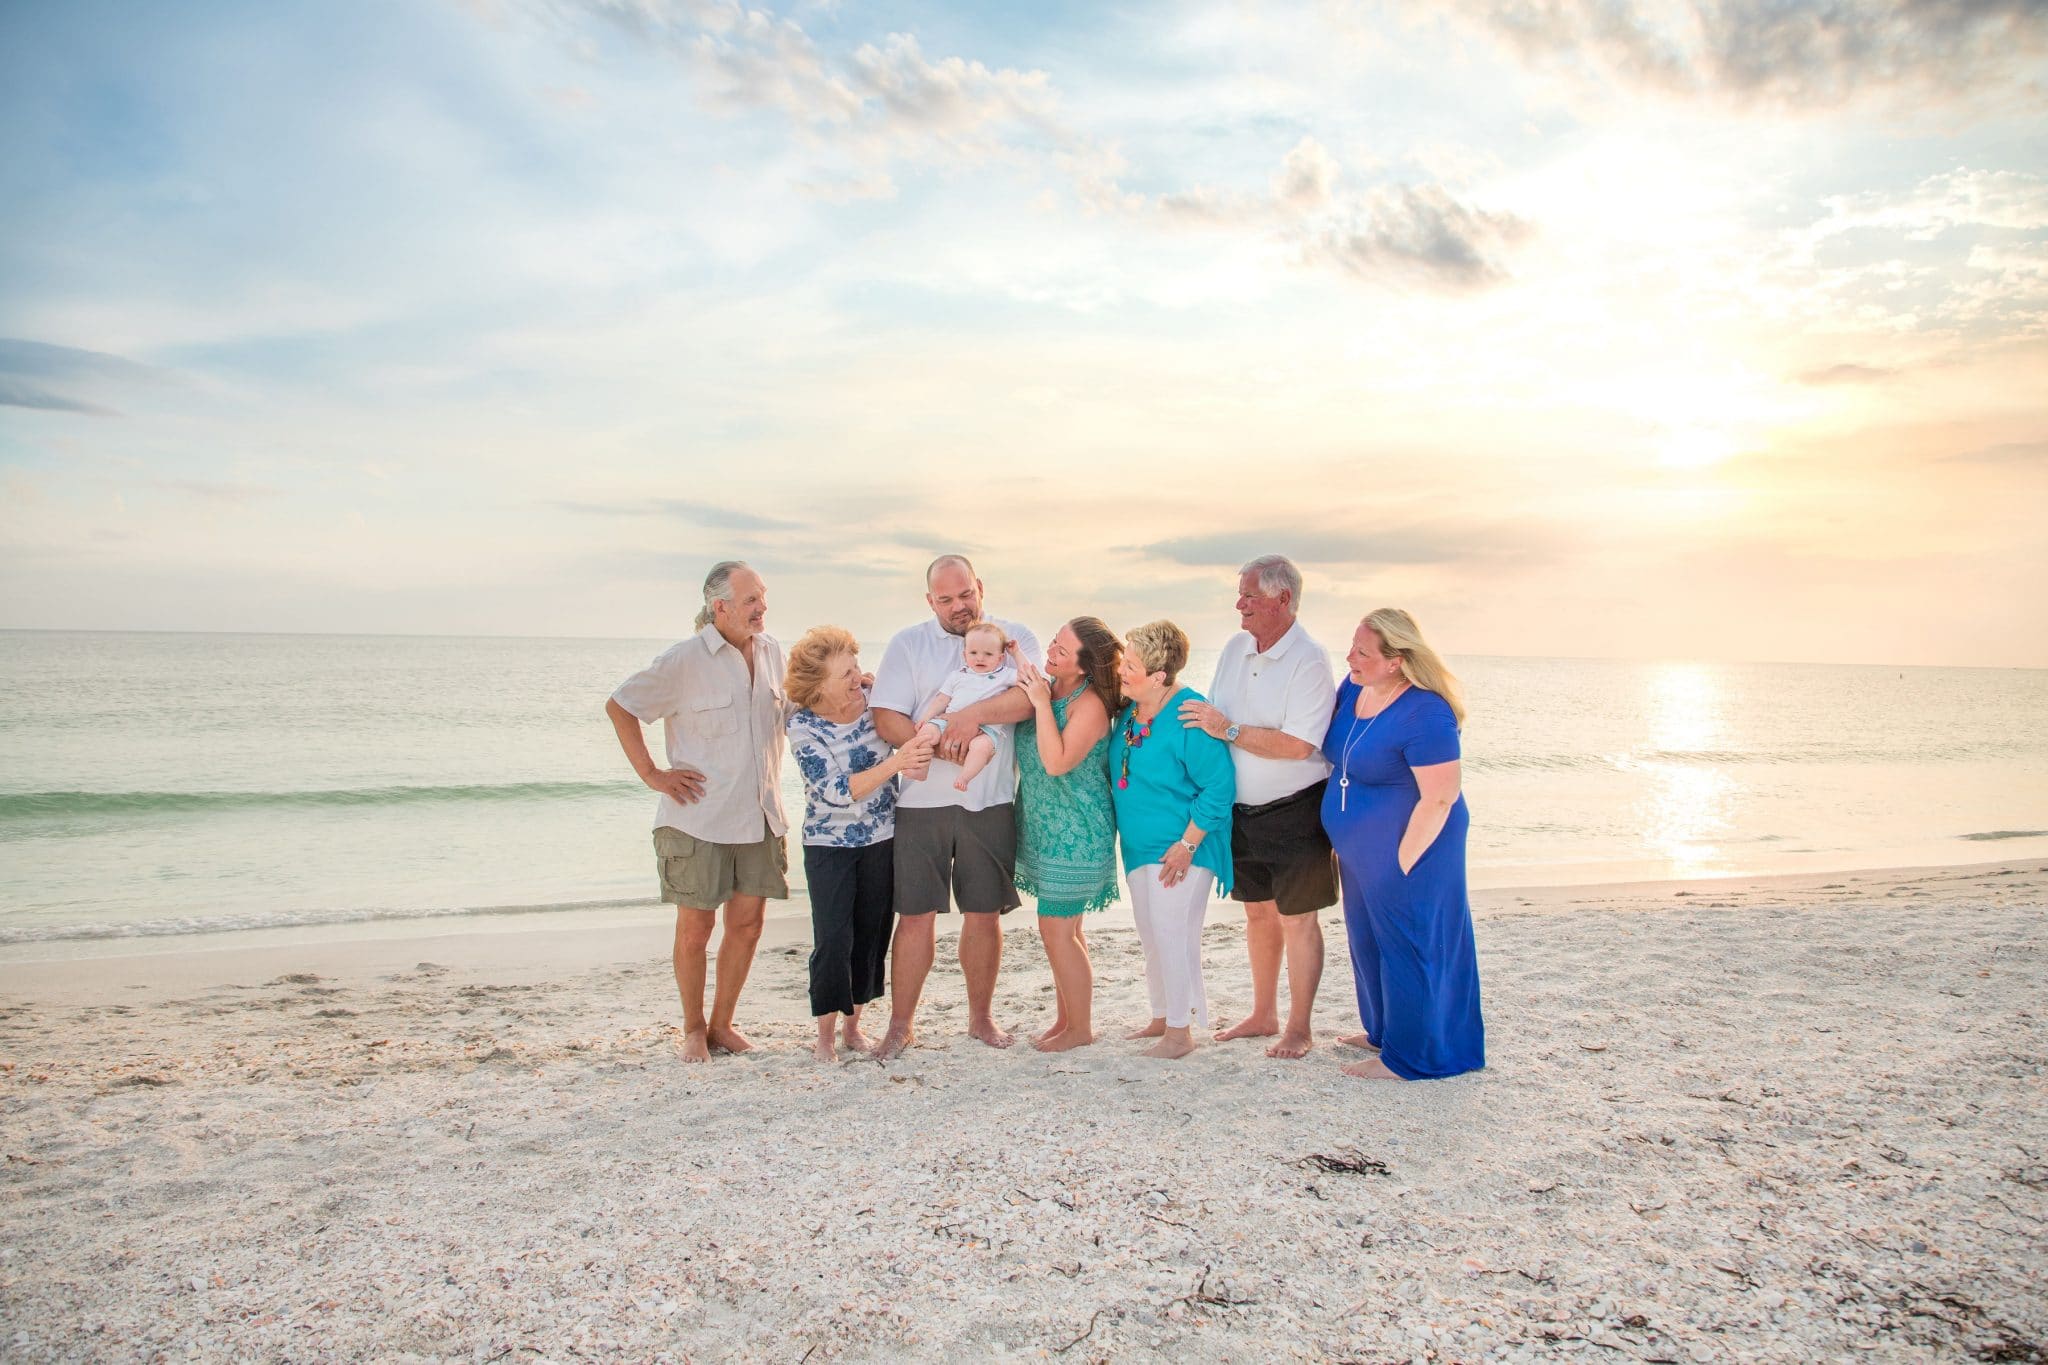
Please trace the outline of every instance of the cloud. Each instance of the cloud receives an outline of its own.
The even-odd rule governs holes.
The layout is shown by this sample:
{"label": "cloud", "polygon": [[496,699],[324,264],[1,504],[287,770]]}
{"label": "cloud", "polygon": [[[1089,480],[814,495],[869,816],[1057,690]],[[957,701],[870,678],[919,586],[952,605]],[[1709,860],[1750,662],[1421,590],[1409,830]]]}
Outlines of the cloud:
{"label": "cloud", "polygon": [[2017,171],[1982,171],[1962,168],[1927,178],[1903,194],[1877,192],[1854,196],[1836,196],[1823,201],[1828,215],[1811,228],[1815,239],[1861,230],[1878,229],[1902,233],[1911,241],[1931,240],[1952,229],[1970,227],[2031,233],[2048,227],[2048,178]]}
{"label": "cloud", "polygon": [[[1968,102],[2018,86],[2030,103],[2039,92],[2027,84],[2026,59],[2048,49],[2048,10],[2036,0],[1835,0],[1831,3],[1787,3],[1783,0],[1690,0],[1655,6],[1618,0],[1488,0],[1448,11],[1485,32],[1526,64],[1570,68],[1607,82],[1683,95],[1816,108],[1849,104],[1875,93],[1915,91]],[[1432,14],[1444,11],[1411,3],[1414,12]]]}
{"label": "cloud", "polygon": [[1346,198],[1335,193],[1341,167],[1314,137],[1303,137],[1284,157],[1265,194],[1230,193],[1202,187],[1148,197],[1123,188],[1124,161],[1112,148],[1061,121],[1046,73],[988,66],[962,57],[929,58],[914,35],[898,33],[837,59],[794,22],[732,0],[589,0],[594,10],[681,57],[698,78],[701,94],[715,109],[779,111],[812,138],[857,156],[865,169],[800,178],[799,191],[830,202],[895,196],[895,180],[874,165],[900,158],[1035,159],[1067,179],[1082,204],[1101,213],[1159,217],[1178,224],[1277,233],[1309,265],[1333,268],[1355,279],[1465,291],[1507,278],[1506,250],[1528,235],[1522,220],[1462,204],[1440,185],[1378,187]]}
{"label": "cloud", "polygon": [[687,521],[707,528],[735,531],[770,531],[803,529],[803,523],[686,500],[653,498],[636,501],[594,502],[556,499],[551,505],[563,510],[583,515],[619,517],[663,516]]}
{"label": "cloud", "polygon": [[1451,291],[1470,290],[1508,278],[1507,255],[1531,234],[1531,224],[1511,214],[1483,210],[1459,201],[1440,185],[1379,186],[1349,197],[1335,192],[1341,169],[1335,158],[1313,137],[1304,137],[1285,157],[1271,182],[1271,198],[1203,189],[1161,196],[1155,207],[1169,219],[1191,226],[1261,226],[1292,245],[1305,265],[1333,267],[1354,278],[1379,283],[1405,283]]}
{"label": "cloud", "polygon": [[100,389],[132,383],[161,380],[163,371],[111,354],[17,338],[0,337],[0,405],[93,415],[117,415],[114,408],[75,394],[77,388]]}
{"label": "cloud", "polygon": [[1952,462],[2012,466],[2048,465],[2048,441],[2004,443],[1958,453],[1948,457]]}
{"label": "cloud", "polygon": [[1536,554],[1541,548],[1538,538],[1523,530],[1495,525],[1420,522],[1407,525],[1354,530],[1317,529],[1293,526],[1223,531],[1172,538],[1136,548],[1152,557],[1187,566],[1235,568],[1262,554],[1281,552],[1302,564],[1333,566],[1433,565],[1521,558]]}
{"label": "cloud", "polygon": [[206,501],[244,506],[281,495],[281,490],[270,486],[188,479],[154,481],[151,486],[163,491],[175,492]]}
{"label": "cloud", "polygon": [[1485,212],[1457,202],[1439,186],[1387,188],[1373,192],[1352,209],[1350,217],[1332,223],[1311,234],[1303,244],[1308,260],[1331,263],[1354,276],[1367,279],[1406,279],[1436,287],[1462,291],[1507,279],[1506,251],[1530,236],[1529,224],[1510,214]]}
{"label": "cloud", "polygon": [[0,374],[0,405],[47,411],[68,412],[92,415],[117,415],[113,409],[56,394]]}
{"label": "cloud", "polygon": [[1898,376],[1900,372],[1895,368],[1878,367],[1857,363],[1841,363],[1802,371],[1795,377],[1798,383],[1810,386],[1879,383],[1886,382]]}
{"label": "cloud", "polygon": [[993,67],[960,57],[927,58],[914,35],[893,33],[880,44],[864,44],[843,59],[825,51],[798,23],[732,0],[590,0],[589,9],[675,54],[697,76],[700,96],[712,107],[727,111],[769,110],[780,113],[815,137],[875,157],[940,146],[973,158],[1001,150],[1004,131],[1024,128],[1060,141],[1072,138],[1052,117],[1045,73]]}

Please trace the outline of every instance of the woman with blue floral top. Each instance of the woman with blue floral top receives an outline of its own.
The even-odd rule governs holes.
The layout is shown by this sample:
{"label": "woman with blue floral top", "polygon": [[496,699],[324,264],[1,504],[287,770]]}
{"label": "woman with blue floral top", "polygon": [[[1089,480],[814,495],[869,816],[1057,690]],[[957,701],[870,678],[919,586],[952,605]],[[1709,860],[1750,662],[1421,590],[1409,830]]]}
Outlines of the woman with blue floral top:
{"label": "woman with blue floral top", "polygon": [[818,1031],[814,1054],[821,1061],[836,1061],[835,1037],[859,1053],[872,1050],[859,1025],[862,1006],[884,994],[893,916],[893,844],[898,774],[923,775],[931,756],[931,743],[914,741],[894,750],[874,730],[856,639],[844,629],[826,626],[809,630],[789,653],[785,686],[793,710],[787,725],[791,753],[802,776],[807,800],[803,829],[804,862],[812,913],[814,944],[809,963],[809,996]]}

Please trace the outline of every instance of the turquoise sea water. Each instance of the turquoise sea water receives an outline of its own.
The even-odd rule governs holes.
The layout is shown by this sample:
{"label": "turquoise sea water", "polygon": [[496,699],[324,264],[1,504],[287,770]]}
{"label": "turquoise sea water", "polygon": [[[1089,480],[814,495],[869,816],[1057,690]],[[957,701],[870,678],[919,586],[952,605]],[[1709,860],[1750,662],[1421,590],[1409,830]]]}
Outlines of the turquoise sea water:
{"label": "turquoise sea water", "polygon": [[[652,904],[651,795],[631,777],[601,709],[610,689],[669,642],[622,640],[0,632],[0,943],[176,935],[236,928]],[[2048,671],[1737,665],[1474,657],[1452,660],[1467,682],[1472,712],[1465,736],[1474,882],[1495,886],[1943,863],[2048,855]],[[1214,651],[1192,660],[1187,680],[1206,685]],[[792,766],[784,783],[793,819],[801,808]]]}

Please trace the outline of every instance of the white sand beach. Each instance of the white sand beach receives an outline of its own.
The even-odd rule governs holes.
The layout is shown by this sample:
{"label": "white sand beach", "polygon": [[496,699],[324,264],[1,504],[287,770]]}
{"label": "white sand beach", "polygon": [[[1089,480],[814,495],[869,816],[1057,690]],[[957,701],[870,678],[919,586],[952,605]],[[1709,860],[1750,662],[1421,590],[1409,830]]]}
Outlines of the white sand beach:
{"label": "white sand beach", "polygon": [[[759,1051],[686,1069],[673,1056],[677,1010],[660,926],[357,940],[0,963],[0,1351],[7,1359],[948,1360],[2041,1360],[2048,1351],[2048,962],[2043,959],[2048,866],[2025,863],[1756,880],[1483,893],[1478,911],[1490,1068],[1452,1081],[1398,1086],[1347,1080],[1329,1038],[1355,1026],[1348,966],[1334,913],[1316,1051],[1302,1063],[1269,1062],[1255,1044],[1210,1045],[1178,1064],[1146,1061],[1120,1040],[1055,1057],[968,1042],[958,972],[943,944],[915,1050],[896,1062],[819,1066],[808,1055],[802,923],[771,926],[741,1011]],[[1049,1016],[1051,986],[1028,916],[1013,916],[997,1012],[1020,1033]],[[1143,1014],[1138,944],[1112,920],[1093,934],[1100,1020],[1115,1026]],[[1219,1015],[1246,1002],[1241,916],[1212,906],[1206,971]]]}

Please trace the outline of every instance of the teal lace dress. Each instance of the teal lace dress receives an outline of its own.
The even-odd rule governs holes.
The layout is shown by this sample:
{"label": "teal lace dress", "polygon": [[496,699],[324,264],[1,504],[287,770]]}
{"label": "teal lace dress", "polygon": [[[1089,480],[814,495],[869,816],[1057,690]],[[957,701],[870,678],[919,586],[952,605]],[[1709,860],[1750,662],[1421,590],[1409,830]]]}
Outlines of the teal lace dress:
{"label": "teal lace dress", "polygon": [[[1038,750],[1035,718],[1017,725],[1014,743],[1018,771],[1016,887],[1038,898],[1039,915],[1067,918],[1106,907],[1117,899],[1117,870],[1107,735],[1097,742],[1075,768],[1058,778],[1047,773]],[[1064,728],[1068,708],[1081,690],[1064,700],[1053,698],[1051,705],[1056,722]]]}

